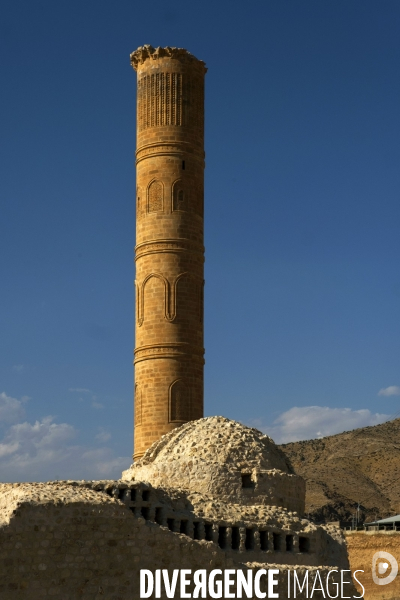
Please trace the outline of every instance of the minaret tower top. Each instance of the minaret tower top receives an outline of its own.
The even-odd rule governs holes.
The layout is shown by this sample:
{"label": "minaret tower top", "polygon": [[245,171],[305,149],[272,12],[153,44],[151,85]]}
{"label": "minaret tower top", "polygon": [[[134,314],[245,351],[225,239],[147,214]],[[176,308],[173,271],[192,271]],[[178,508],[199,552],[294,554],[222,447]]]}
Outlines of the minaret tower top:
{"label": "minaret tower top", "polygon": [[204,63],[182,48],[155,48],[146,44],[131,54],[131,63],[137,73],[136,230],[135,261],[136,265],[135,366],[135,440],[134,459],[139,458],[159,437],[186,422],[203,417],[203,380],[204,358],[203,325],[204,244],[203,220],[204,180],[204,77],[206,70]]}
{"label": "minaret tower top", "polygon": [[203,74],[205,74],[207,70],[204,62],[198,59],[184,48],[169,47],[169,46],[163,48],[161,47],[155,48],[150,45],[145,45],[140,47],[130,55],[131,63],[134,69],[137,71],[140,65],[144,63],[147,60],[157,60],[161,58],[171,58],[176,59],[184,63],[196,63],[203,70]]}

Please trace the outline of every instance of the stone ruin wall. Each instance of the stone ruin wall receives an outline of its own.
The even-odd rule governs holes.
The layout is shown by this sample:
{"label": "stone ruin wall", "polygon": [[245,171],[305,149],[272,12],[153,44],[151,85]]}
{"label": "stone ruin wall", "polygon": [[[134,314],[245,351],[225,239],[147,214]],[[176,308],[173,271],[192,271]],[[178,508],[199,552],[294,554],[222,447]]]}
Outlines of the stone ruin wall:
{"label": "stone ruin wall", "polygon": [[[221,473],[220,469],[215,469],[215,477],[213,477],[213,465],[207,465],[208,477],[204,478],[204,469],[201,464],[197,470],[191,468],[193,463],[188,461],[187,469],[190,473],[188,488],[204,494],[210,494],[209,480],[213,480],[213,486],[212,495],[221,499],[226,502],[238,503],[252,505],[256,504],[274,506],[287,509],[300,514],[304,514],[305,481],[297,475],[283,473],[277,470],[261,471],[255,469],[251,472],[242,474],[229,472]],[[153,465],[144,466],[140,468],[140,480],[149,481],[156,487],[178,486],[183,485],[181,474],[172,463],[163,466]],[[244,477],[248,477],[248,484],[243,484]]]}
{"label": "stone ruin wall", "polygon": [[[232,540],[233,525],[226,521],[213,522],[208,519],[189,519],[190,512],[185,509],[181,499],[171,501],[169,506],[148,486],[108,482],[71,484],[55,482],[47,484],[11,484],[2,486],[0,513],[0,597],[4,600],[20,600],[49,597],[75,599],[133,600],[139,597],[139,569],[184,569],[271,568],[275,565],[283,570],[288,566],[303,565],[314,572],[321,560],[318,547],[326,545],[326,540],[319,539],[320,533],[314,531],[308,534],[309,546],[301,552],[299,532],[291,532],[286,529],[267,531],[268,549],[261,550],[261,528],[252,528],[252,536],[248,534],[249,527],[238,524],[239,546],[236,550],[228,547]],[[282,547],[274,549],[274,534],[281,536]],[[165,512],[160,518],[163,524],[157,523],[157,508],[164,508]],[[286,578],[282,574],[280,588],[285,598]],[[330,569],[326,566],[319,567],[321,575]],[[285,546],[292,535],[290,548]]]}

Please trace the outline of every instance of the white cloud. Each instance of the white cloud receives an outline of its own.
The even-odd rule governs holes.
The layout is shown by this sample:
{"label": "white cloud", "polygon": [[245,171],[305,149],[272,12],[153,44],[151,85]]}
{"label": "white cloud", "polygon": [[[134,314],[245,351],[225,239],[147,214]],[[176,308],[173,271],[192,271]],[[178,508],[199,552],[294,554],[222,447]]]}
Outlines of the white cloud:
{"label": "white cloud", "polygon": [[[69,388],[70,393],[71,392],[75,392],[85,394],[91,394],[92,396],[92,402],[91,404],[92,408],[99,410],[104,408],[104,405],[100,402],[97,401],[97,396],[93,394],[93,393],[90,389],[84,388]],[[80,397],[78,401],[84,402],[84,398]]]}
{"label": "white cloud", "polygon": [[0,422],[13,423],[24,417],[25,412],[22,403],[22,402],[29,398],[23,397],[21,401],[8,395],[3,391],[0,395]]}
{"label": "white cloud", "polygon": [[[47,416],[33,423],[26,422],[20,422],[10,425],[0,441],[0,481],[43,481],[55,479],[76,479],[119,478],[122,470],[128,467],[132,461],[131,456],[117,457],[113,449],[106,446],[97,447],[83,446],[73,442],[79,432],[71,425],[67,423],[55,423],[53,417]],[[8,396],[3,392],[0,396],[0,415],[11,422],[24,416],[20,401]],[[108,441],[111,437],[110,433],[101,428],[95,439],[102,444]]]}
{"label": "white cloud", "polygon": [[390,386],[386,388],[382,388],[378,393],[379,396],[400,396],[400,386]]}
{"label": "white cloud", "polygon": [[104,407],[104,405],[103,404],[98,402],[94,400],[93,401],[91,406],[96,409],[103,409]]}
{"label": "white cloud", "polygon": [[269,426],[265,424],[263,419],[253,420],[251,425],[260,429],[271,437],[277,443],[282,443],[323,437],[366,426],[376,425],[387,420],[389,415],[376,413],[372,413],[367,409],[353,410],[349,408],[333,408],[318,406],[310,406],[306,407],[294,407],[283,413]]}
{"label": "white cloud", "polygon": [[101,442],[106,442],[110,440],[112,436],[110,436],[112,435],[103,428],[101,427],[99,428],[99,432],[95,437],[95,439]]}

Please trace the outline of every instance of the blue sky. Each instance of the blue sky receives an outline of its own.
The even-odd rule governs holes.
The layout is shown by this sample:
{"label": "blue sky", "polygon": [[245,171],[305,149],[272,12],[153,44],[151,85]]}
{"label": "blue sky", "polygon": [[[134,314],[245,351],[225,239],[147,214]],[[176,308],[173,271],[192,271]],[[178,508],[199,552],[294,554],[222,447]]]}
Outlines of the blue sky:
{"label": "blue sky", "polygon": [[0,480],[116,477],[129,465],[133,442],[133,296],[135,106],[136,75],[130,66],[128,54],[144,43],[184,47],[206,62],[206,182],[205,415],[220,414],[261,428],[279,441],[320,436],[382,421],[400,411],[400,274],[399,195],[400,3],[396,0],[269,0],[249,2],[117,2],[2,2],[1,36],[1,144],[0,445]]}

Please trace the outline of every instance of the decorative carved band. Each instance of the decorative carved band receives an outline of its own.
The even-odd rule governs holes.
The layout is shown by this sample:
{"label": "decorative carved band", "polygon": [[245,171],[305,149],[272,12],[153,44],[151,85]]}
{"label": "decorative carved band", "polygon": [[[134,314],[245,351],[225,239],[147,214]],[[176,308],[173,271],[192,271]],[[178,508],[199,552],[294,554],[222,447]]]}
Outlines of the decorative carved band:
{"label": "decorative carved band", "polygon": [[188,252],[192,253],[204,254],[205,249],[203,245],[187,239],[152,239],[138,244],[135,248],[135,259],[136,261],[142,257],[149,254],[162,253]]}
{"label": "decorative carved band", "polygon": [[186,124],[186,113],[183,104],[183,90],[182,73],[166,72],[155,72],[157,73],[147,74],[138,79],[137,122],[137,127],[139,132],[150,127],[169,126],[181,126]]}
{"label": "decorative carved band", "polygon": [[198,59],[184,48],[170,47],[159,47],[155,48],[150,45],[145,45],[140,47],[130,55],[132,67],[137,71],[139,65],[143,64],[147,60],[156,60],[160,58],[165,57],[176,59],[183,63],[194,62],[202,66],[205,74],[207,70],[204,62]]}
{"label": "decorative carved band", "polygon": [[167,127],[188,127],[195,130],[200,134],[204,131],[204,81],[203,77],[190,72],[176,72],[162,67],[146,71],[138,77],[137,88],[137,132],[139,133],[150,128]]}
{"label": "decorative carved band", "polygon": [[134,350],[135,357],[134,364],[146,360],[162,358],[174,358],[185,357],[195,361],[204,364],[204,348],[198,347],[185,343],[178,342],[176,343],[166,343],[162,344],[146,345],[139,347]]}
{"label": "decorative carved band", "polygon": [[[197,278],[188,272],[183,272],[179,274],[171,281],[159,272],[152,272],[145,277],[141,284],[137,281],[135,282],[136,290],[136,298],[137,320],[138,326],[141,327],[144,321],[145,303],[145,287],[147,282],[152,278],[158,279],[163,283],[164,289],[164,317],[167,321],[172,323],[176,319],[177,303],[177,288],[179,280],[183,277],[186,276],[195,281],[197,280],[201,290],[203,289],[204,281]],[[201,316],[202,310],[201,301],[200,299],[199,313]]]}
{"label": "decorative carved band", "polygon": [[136,164],[147,158],[155,156],[180,156],[184,153],[193,155],[201,161],[204,162],[205,153],[202,149],[196,152],[196,148],[186,142],[177,142],[171,143],[166,142],[164,143],[161,142],[144,145],[137,149],[136,154]]}

